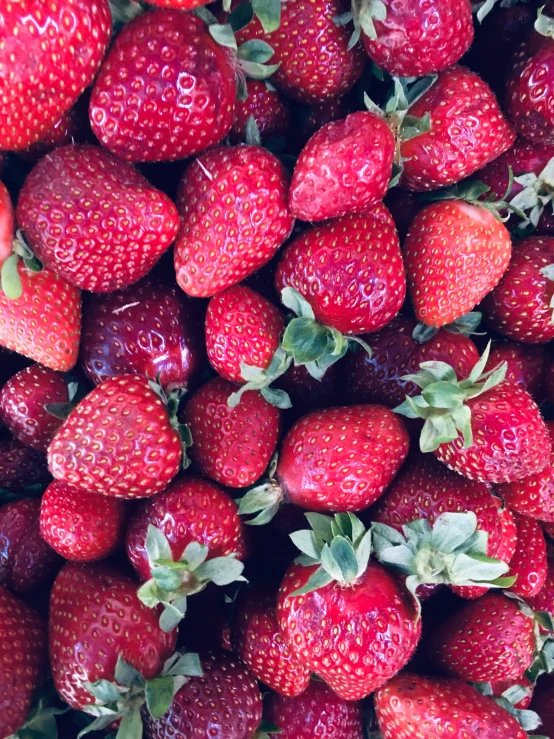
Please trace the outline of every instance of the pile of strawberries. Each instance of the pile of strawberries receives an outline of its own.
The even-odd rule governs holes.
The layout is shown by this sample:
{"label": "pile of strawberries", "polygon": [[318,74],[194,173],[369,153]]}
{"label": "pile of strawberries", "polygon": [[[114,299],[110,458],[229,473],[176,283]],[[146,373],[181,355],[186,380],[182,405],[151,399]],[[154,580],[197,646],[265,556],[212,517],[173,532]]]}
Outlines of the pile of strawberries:
{"label": "pile of strawberries", "polygon": [[270,739],[554,739],[554,0],[281,0],[35,0],[0,1],[0,739]]}

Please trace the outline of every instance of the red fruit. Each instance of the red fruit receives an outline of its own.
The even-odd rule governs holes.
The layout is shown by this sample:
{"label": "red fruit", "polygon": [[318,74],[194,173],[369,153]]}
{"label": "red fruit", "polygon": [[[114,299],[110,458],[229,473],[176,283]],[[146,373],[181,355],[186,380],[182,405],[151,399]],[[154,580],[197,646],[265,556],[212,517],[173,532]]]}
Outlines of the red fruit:
{"label": "red fruit", "polygon": [[303,148],[307,142],[320,128],[333,121],[337,121],[344,118],[349,114],[356,111],[350,93],[340,97],[314,102],[308,105],[294,107],[292,111],[293,115],[292,124],[289,132],[294,147],[299,150]]}
{"label": "red fruit", "polygon": [[362,215],[348,215],[326,224],[307,229],[286,247],[277,268],[275,279],[278,292],[287,287],[292,287],[300,293],[312,307],[316,320],[345,334],[357,334],[378,330],[388,323],[401,308],[405,295],[405,277],[398,237],[392,218],[384,206],[380,203],[372,212]]}
{"label": "red fruit", "polygon": [[521,241],[514,249],[511,261],[508,268],[499,284],[483,302],[482,307],[488,323],[497,331],[512,339],[528,343],[545,343],[554,338],[553,312],[550,302],[554,294],[554,280],[549,277],[551,265],[554,264],[554,238],[546,237],[531,237]]}
{"label": "red fruit", "polygon": [[236,100],[235,117],[231,132],[233,143],[244,141],[246,125],[250,117],[254,117],[262,141],[275,137],[284,137],[288,134],[290,116],[288,106],[272,85],[267,82],[255,80],[247,80],[246,84],[247,90],[247,98],[243,101]]}
{"label": "red fruit", "polygon": [[510,576],[517,576],[516,582],[509,589],[524,599],[537,595],[544,586],[547,575],[547,561],[545,536],[539,524],[532,519],[524,516],[516,515],[515,519],[517,528],[517,547],[514,555],[510,563]]}
{"label": "red fruit", "polygon": [[94,78],[109,42],[111,33],[111,15],[107,0],[62,0],[46,5],[38,0],[24,0],[14,3],[4,3],[0,12],[0,25],[4,42],[0,50],[0,149],[19,151],[39,140],[73,104]]}
{"label": "red fruit", "polygon": [[517,686],[523,688],[525,695],[520,701],[513,704],[517,710],[524,710],[528,708],[532,700],[535,686],[528,678],[524,676],[516,681],[508,680],[495,681],[491,683],[492,696],[496,698],[503,697],[503,693]]}
{"label": "red fruit", "polygon": [[503,503],[497,496],[494,496],[498,506],[501,523],[501,540],[495,554],[496,558],[510,564],[516,551],[517,545],[517,528],[514,515]]}
{"label": "red fruit", "polygon": [[175,246],[175,267],[179,286],[187,293],[195,297],[210,297],[238,283],[268,262],[292,231],[293,223],[287,204],[288,178],[280,162],[269,152],[257,146],[239,146],[235,147],[217,147],[204,154],[189,165],[179,186],[178,203],[182,218],[182,227]]}
{"label": "red fruit", "polygon": [[481,739],[526,739],[527,735],[514,717],[488,697],[481,694],[471,686],[460,680],[438,677],[425,677],[406,672],[396,676],[375,694],[375,707],[383,739],[413,739],[418,733],[426,739],[441,739],[449,733],[454,737],[473,737]]}
{"label": "red fruit", "polygon": [[340,401],[342,393],[342,387],[341,362],[328,367],[323,378],[318,380],[311,376],[305,366],[292,364],[285,374],[276,380],[275,387],[282,389],[289,395],[294,411],[301,415],[309,411],[330,406]]}
{"label": "red fruit", "polygon": [[41,453],[22,444],[17,439],[7,436],[0,439],[0,489],[6,489],[13,493],[24,493],[27,486],[42,485],[50,479],[45,456]]}
{"label": "red fruit", "polygon": [[422,209],[412,223],[405,241],[404,258],[410,292],[417,319],[428,325],[439,327],[453,322],[469,312],[496,286],[508,267],[512,250],[509,232],[493,213],[481,207],[459,200],[450,200],[431,204]]}
{"label": "red fruit", "polygon": [[542,611],[549,613],[554,617],[554,553],[550,541],[547,550],[547,572],[544,584],[539,593],[534,596],[530,596],[526,598],[526,602],[537,612]]}
{"label": "red fruit", "polygon": [[384,203],[389,210],[392,216],[396,226],[402,243],[403,243],[412,221],[421,209],[422,205],[417,194],[395,187],[390,189],[384,199]]}
{"label": "red fruit", "polygon": [[169,542],[174,561],[178,561],[189,543],[195,541],[209,548],[208,559],[236,554],[240,560],[246,556],[245,539],[241,520],[235,503],[224,491],[215,484],[197,477],[188,476],[176,478],[163,493],[150,500],[144,501],[137,507],[127,530],[126,540],[127,554],[140,579],[146,582],[151,576],[150,567],[146,546],[148,526],[153,525],[164,533]]}
{"label": "red fruit", "polygon": [[69,403],[68,385],[63,375],[35,363],[15,374],[0,390],[0,420],[19,441],[26,445],[45,453],[52,438],[63,421],[46,411],[45,406],[56,403]]}
{"label": "red fruit", "polygon": [[535,647],[534,622],[532,617],[521,610],[518,602],[497,592],[488,592],[479,599],[466,603],[452,615],[446,618],[430,638],[430,650],[433,663],[446,674],[471,682],[486,682],[500,680],[516,680],[522,677],[533,661]]}
{"label": "red fruit", "polygon": [[541,345],[533,346],[525,345],[510,341],[498,342],[493,345],[485,371],[492,370],[503,362],[507,363],[506,381],[519,384],[529,392],[537,403],[541,403],[545,395],[545,373],[547,361],[547,353]]}
{"label": "red fruit", "polygon": [[74,409],[53,438],[48,451],[49,467],[54,477],[84,491],[125,498],[149,497],[163,490],[179,470],[182,455],[180,435],[171,424],[165,406],[145,379],[131,374],[106,381],[86,396]]}
{"label": "red fruit", "polygon": [[[431,130],[402,143],[401,154],[404,161],[402,184],[408,189],[418,191],[432,190],[458,182],[482,168],[509,148],[514,143],[515,133],[504,118],[492,91],[476,74],[461,66],[454,66],[440,73],[437,82],[409,108],[409,114],[419,118],[429,113],[431,120]],[[480,270],[475,267],[475,276],[480,275]]]}
{"label": "red fruit", "polygon": [[136,596],[137,583],[106,565],[68,563],[62,568],[52,588],[50,600],[49,635],[50,662],[56,690],[72,708],[79,709],[96,701],[83,684],[103,679],[113,682],[116,663],[119,656],[140,672],[147,680],[155,678],[161,671],[164,661],[172,655],[177,633],[166,634],[158,626],[159,613],[144,606]]}
{"label": "red fruit", "polygon": [[0,585],[20,594],[29,593],[51,583],[62,561],[41,537],[39,529],[40,500],[28,498],[11,502],[0,507]]}
{"label": "red fruit", "polygon": [[47,269],[37,272],[31,271],[19,261],[18,272],[22,285],[22,295],[16,299],[9,299],[0,290],[0,345],[24,355],[54,370],[65,371],[73,368],[77,360],[81,326],[81,306],[80,291],[57,274]]}
{"label": "red fruit", "polygon": [[208,4],[203,0],[152,0],[151,4],[156,6],[186,10],[190,10],[203,5]]}
{"label": "red fruit", "polygon": [[147,739],[164,739],[169,736],[180,738],[208,736],[212,739],[251,739],[260,722],[262,714],[262,699],[257,683],[246,667],[229,655],[206,654],[200,656],[203,673],[202,677],[193,677],[177,693],[169,710],[161,719],[155,720],[148,715],[145,720],[145,731]]}
{"label": "red fruit", "polygon": [[48,486],[43,495],[40,508],[40,532],[42,537],[52,548],[66,559],[77,562],[87,562],[103,559],[111,555],[118,547],[122,540],[123,528],[126,518],[126,509],[123,501],[74,488],[64,482],[55,480]]}
{"label": "red fruit", "polygon": [[2,667],[0,674],[0,736],[9,737],[22,727],[28,715],[33,695],[40,683],[46,660],[46,630],[39,616],[22,602],[0,586],[0,663]]}
{"label": "red fruit", "polygon": [[363,33],[362,37],[366,51],[375,64],[395,76],[411,77],[425,75],[442,70],[456,63],[470,47],[474,36],[471,4],[469,0],[435,0],[431,5],[425,0],[399,0],[385,0],[385,19],[372,18],[375,32],[375,39]]}
{"label": "red fruit", "polygon": [[6,187],[0,181],[0,267],[10,255],[12,251],[12,245],[14,233],[14,211],[10,195]]}
{"label": "red fruit", "polygon": [[233,122],[236,91],[235,70],[230,51],[212,38],[205,23],[194,15],[170,10],[156,10],[140,15],[125,26],[109,52],[96,81],[90,101],[90,119],[93,131],[103,145],[121,158],[131,161],[166,161],[189,157],[219,142],[227,135]]}
{"label": "red fruit", "polygon": [[165,285],[149,277],[124,290],[104,295],[88,296],[85,308],[80,356],[81,365],[91,381],[96,385],[114,377],[127,374],[139,374],[157,381],[166,392],[190,386],[196,378],[203,365],[204,355],[201,324],[192,304],[176,286]]}
{"label": "red fruit", "polygon": [[20,157],[30,164],[36,164],[39,160],[59,147],[74,144],[79,135],[79,128],[75,112],[75,108],[73,108],[63,115],[38,141],[19,153]]}
{"label": "red fruit", "polygon": [[245,594],[237,608],[232,636],[232,643],[236,653],[258,679],[274,691],[284,696],[297,696],[304,692],[310,683],[310,671],[301,658],[294,654],[283,638],[278,626],[275,609],[275,594],[268,590],[258,588]]}
{"label": "red fruit", "polygon": [[236,387],[219,377],[209,381],[192,395],[179,418],[189,426],[193,440],[191,456],[196,467],[208,477],[222,484],[235,488],[244,488],[254,483],[265,471],[276,448],[280,425],[280,410],[271,405],[256,391],[246,391],[237,407],[229,408],[227,400]]}
{"label": "red fruit", "polygon": [[311,739],[315,737],[333,737],[333,739],[364,739],[362,705],[343,700],[322,681],[312,680],[307,689],[300,696],[290,697],[272,694],[268,697],[264,714],[266,718],[280,728],[279,739]]}

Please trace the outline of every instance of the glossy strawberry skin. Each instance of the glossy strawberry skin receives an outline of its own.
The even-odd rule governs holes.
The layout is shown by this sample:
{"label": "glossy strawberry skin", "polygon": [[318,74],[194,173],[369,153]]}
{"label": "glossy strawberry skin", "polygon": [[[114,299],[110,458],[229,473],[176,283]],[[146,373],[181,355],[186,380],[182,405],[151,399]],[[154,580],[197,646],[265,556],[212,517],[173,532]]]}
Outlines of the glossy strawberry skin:
{"label": "glossy strawberry skin", "polygon": [[270,695],[265,706],[265,717],[281,729],[280,739],[305,739],[318,736],[336,739],[364,739],[363,718],[361,704],[343,700],[322,681],[312,680],[307,688],[300,696],[292,697],[274,694]]}
{"label": "glossy strawberry skin", "polygon": [[113,681],[117,659],[120,655],[148,679],[152,679],[160,673],[164,662],[172,655],[177,633],[165,633],[158,627],[159,611],[143,605],[136,594],[137,583],[107,565],[68,563],[62,568],[52,588],[50,601],[49,636],[50,663],[57,693],[73,708],[80,709],[96,700],[85,688],[84,683],[104,679]]}
{"label": "glossy strawberry skin", "polygon": [[35,363],[14,375],[0,390],[0,420],[21,443],[45,453],[52,438],[62,421],[49,413],[44,406],[55,403],[67,403],[69,400],[67,384],[64,375]]}
{"label": "glossy strawberry skin", "polygon": [[402,0],[398,1],[386,0],[386,19],[374,21],[376,38],[372,39],[364,33],[362,36],[365,48],[369,56],[377,66],[396,76],[422,76],[445,69],[458,61],[470,46],[474,35],[470,0],[438,0],[431,5],[425,0]]}
{"label": "glossy strawberry skin", "polygon": [[221,377],[230,381],[240,383],[244,382],[241,372],[241,364],[267,369],[278,346],[284,329],[284,319],[280,311],[268,300],[258,293],[245,286],[237,285],[213,297],[208,305],[205,324],[205,336],[208,358],[212,366]]}
{"label": "glossy strawberry skin", "polygon": [[40,508],[40,532],[43,539],[57,552],[68,560],[78,562],[89,562],[107,558],[117,549],[123,538],[123,529],[126,522],[126,510],[124,501],[77,489],[61,481],[55,480],[47,488],[42,497]]}
{"label": "glossy strawberry skin", "polygon": [[45,366],[58,371],[66,371],[73,368],[77,360],[81,327],[81,302],[80,291],[61,277],[48,269],[34,274],[19,262],[18,269],[22,285],[22,295],[18,299],[10,300],[0,291],[0,345],[24,355]]}
{"label": "glossy strawberry skin", "polygon": [[387,191],[396,149],[394,136],[388,124],[372,112],[356,112],[342,120],[330,123],[318,130],[303,149],[296,163],[289,193],[289,207],[294,216],[305,221],[319,221],[342,216],[348,213],[364,212],[382,200]]}
{"label": "glossy strawberry skin", "polygon": [[5,436],[0,439],[0,487],[14,493],[24,493],[26,487],[43,484],[51,479],[47,467],[45,456],[38,451],[25,446],[13,437]]}
{"label": "glossy strawberry skin", "polygon": [[205,23],[195,16],[172,10],[155,10],[139,16],[126,25],[109,52],[96,81],[90,101],[90,118],[93,131],[103,146],[121,158],[130,161],[164,161],[182,159],[195,154],[221,141],[229,131],[233,122],[236,88],[234,67],[229,50],[212,40]]}
{"label": "glossy strawberry skin", "polygon": [[293,564],[286,573],[279,592],[277,611],[278,622],[285,639],[307,666],[318,675],[344,700],[359,700],[388,681],[409,659],[416,647],[421,632],[421,620],[416,618],[415,601],[402,584],[381,565],[371,561],[366,571],[352,586],[345,588],[335,582],[307,595],[291,597],[291,593],[304,585],[317,568]]}
{"label": "glossy strawberry skin", "polygon": [[86,492],[95,492],[103,495],[127,498],[149,497],[162,491],[177,473],[181,462],[181,443],[178,433],[170,424],[165,406],[143,378],[133,375],[123,375],[106,381],[86,396],[71,413],[53,438],[48,451],[49,467],[54,477]]}
{"label": "glossy strawberry skin", "polygon": [[181,388],[188,388],[193,384],[202,368],[205,360],[201,323],[193,305],[176,286],[166,285],[151,277],[147,277],[129,288],[104,295],[86,296],[80,356],[81,365],[91,381],[97,385],[108,379],[127,374],[139,374],[157,381],[167,392]]}
{"label": "glossy strawberry skin", "polygon": [[355,405],[353,406],[329,408],[309,413],[298,421],[287,434],[280,450],[276,475],[285,496],[296,505],[311,511],[360,511],[375,502],[395,476],[407,455],[409,447],[409,437],[402,422],[390,410],[381,406]]}
{"label": "glossy strawberry skin", "polygon": [[550,302],[554,292],[554,283],[539,271],[554,262],[554,237],[531,237],[521,241],[514,251],[508,268],[499,284],[483,302],[482,308],[487,321],[493,328],[509,338],[526,343],[545,343],[554,338],[554,327]]}
{"label": "glossy strawberry skin", "polygon": [[0,267],[12,251],[12,244],[14,232],[14,211],[10,195],[4,184],[0,182]]}
{"label": "glossy strawberry skin", "polygon": [[182,219],[182,226],[175,247],[175,266],[178,285],[188,294],[195,297],[210,297],[239,282],[256,271],[271,259],[290,233],[294,222],[287,205],[288,177],[279,161],[269,152],[257,146],[239,146],[235,147],[215,147],[189,165],[179,185],[178,204]]}
{"label": "glossy strawberry skin", "polygon": [[517,527],[518,543],[515,553],[510,563],[510,576],[517,576],[516,582],[509,589],[524,599],[538,594],[544,586],[547,575],[547,557],[545,536],[538,522],[524,516],[516,515],[515,518]]}
{"label": "glossy strawberry skin", "polygon": [[33,695],[41,681],[46,661],[47,644],[45,627],[40,617],[17,598],[0,585],[0,662],[3,668],[0,674],[0,736],[9,737],[23,726],[30,709]]}
{"label": "glossy strawberry skin", "polygon": [[168,540],[175,561],[181,557],[187,545],[193,541],[201,543],[209,548],[208,559],[236,554],[242,560],[246,555],[245,535],[235,502],[217,485],[201,478],[188,475],[175,479],[164,492],[150,500],[144,501],[136,508],[127,530],[126,539],[127,554],[140,579],[144,581],[151,577],[146,545],[148,526],[153,525],[164,533]]}
{"label": "glossy strawberry skin", "polygon": [[20,157],[30,164],[36,164],[39,160],[59,147],[65,146],[74,143],[80,139],[81,130],[80,121],[77,115],[77,109],[74,107],[59,118],[52,128],[42,135],[38,141],[22,151],[18,152],[19,157]]}
{"label": "glossy strawberry skin", "polygon": [[107,0],[90,0],[84,4],[76,0],[63,0],[46,6],[39,0],[25,0],[21,2],[4,4],[0,13],[0,25],[4,29],[3,36],[5,42],[0,50],[0,149],[19,151],[39,140],[73,104],[86,87],[92,82],[109,42],[111,33],[111,14]]}
{"label": "glossy strawberry skin", "polygon": [[285,286],[294,288],[309,302],[318,321],[345,334],[357,334],[378,330],[388,323],[401,308],[405,295],[405,277],[398,237],[392,218],[384,206],[380,203],[369,213],[362,215],[348,215],[325,224],[310,228],[288,244],[277,267],[275,282],[279,294]]}
{"label": "glossy strawberry skin", "polygon": [[482,168],[509,148],[515,140],[515,133],[504,118],[492,91],[476,74],[463,67],[455,66],[440,73],[437,81],[410,109],[410,114],[420,118],[429,112],[431,119],[431,131],[401,143],[401,154],[404,160],[402,183],[408,190],[423,191],[437,189],[460,181]]}
{"label": "glossy strawberry skin", "polygon": [[227,404],[228,398],[237,387],[219,377],[209,381],[193,394],[180,416],[181,420],[189,426],[194,442],[189,453],[197,469],[211,479],[233,488],[243,488],[252,484],[263,475],[276,448],[280,427],[281,411],[268,403],[257,391],[245,392],[237,408],[230,408]]}
{"label": "glossy strawberry skin", "polygon": [[534,596],[527,596],[526,601],[536,612],[541,611],[549,613],[554,617],[554,551],[550,541],[547,547],[547,572],[544,584],[539,593]]}
{"label": "glossy strawberry skin", "polygon": [[38,259],[76,286],[92,292],[110,292],[135,282],[146,274],[175,239],[180,224],[176,207],[167,196],[154,188],[134,169],[100,148],[87,145],[73,145],[58,149],[36,165],[27,178],[21,192],[17,208],[17,219]]}
{"label": "glossy strawberry skin", "polygon": [[[510,235],[506,227],[487,210],[461,201],[443,201],[429,205],[421,210],[412,223],[405,241],[404,257],[410,292],[417,319],[431,326],[439,327],[451,323],[471,311],[497,284],[508,268],[512,251]],[[438,242],[442,248],[437,249]]]}
{"label": "glossy strawberry skin", "polygon": [[511,341],[497,342],[493,346],[484,371],[488,371],[498,366],[503,362],[507,363],[506,379],[510,382],[522,385],[532,396],[539,405],[545,399],[545,378],[548,356],[543,346],[539,345],[534,346],[526,345]]}
{"label": "glossy strawberry skin", "polygon": [[230,136],[234,144],[244,140],[246,125],[251,115],[254,119],[262,140],[265,141],[270,138],[284,137],[287,135],[290,123],[290,115],[288,106],[276,90],[263,81],[255,80],[247,80],[247,98],[243,101],[236,100],[235,116]]}

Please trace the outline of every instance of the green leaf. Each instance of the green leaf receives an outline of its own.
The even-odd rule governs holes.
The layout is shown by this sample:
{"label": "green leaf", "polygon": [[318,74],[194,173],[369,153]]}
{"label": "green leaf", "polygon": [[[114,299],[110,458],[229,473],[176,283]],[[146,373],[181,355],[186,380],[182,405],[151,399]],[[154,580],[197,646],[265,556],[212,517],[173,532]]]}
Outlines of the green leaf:
{"label": "green leaf", "polygon": [[98,716],[97,718],[81,730],[77,736],[77,739],[80,739],[91,732],[102,731],[112,724],[121,714],[116,713],[112,713],[109,715]]}
{"label": "green leaf", "polygon": [[358,563],[355,551],[351,543],[345,537],[336,537],[331,542],[329,546],[332,557],[337,564],[342,576],[342,580],[347,583],[351,582],[358,576]]}
{"label": "green leaf", "polygon": [[229,24],[221,24],[215,23],[210,25],[208,30],[213,39],[220,45],[237,51],[237,45],[233,30]]}
{"label": "green leaf", "polygon": [[160,560],[172,560],[173,558],[169,542],[164,533],[151,524],[148,525],[147,536],[145,546],[148,556],[149,561],[151,565]]}
{"label": "green leaf", "polygon": [[164,593],[153,578],[147,581],[138,589],[137,594],[140,601],[149,608],[154,608],[160,603],[163,598],[163,593]]}
{"label": "green leaf", "polygon": [[129,688],[135,685],[141,685],[143,682],[143,678],[140,672],[126,661],[120,654],[117,659],[114,676],[117,683],[121,686]]}
{"label": "green leaf", "polygon": [[450,382],[440,381],[428,386],[422,391],[422,395],[428,404],[436,408],[450,409],[461,406],[466,396],[464,390]]}
{"label": "green leaf", "polygon": [[60,420],[66,420],[74,408],[73,404],[69,402],[58,402],[54,403],[46,404],[45,403],[44,408],[48,414],[49,414]]}
{"label": "green leaf", "polygon": [[306,594],[320,589],[332,583],[334,578],[327,573],[323,567],[319,567],[310,577],[304,586],[290,594],[290,597]]}
{"label": "green leaf", "polygon": [[186,563],[189,571],[195,571],[200,565],[206,561],[209,553],[209,547],[198,542],[190,542],[186,547],[179,561]]}
{"label": "green leaf", "polygon": [[346,583],[341,569],[338,562],[334,558],[329,544],[325,543],[322,549],[320,558],[322,566],[329,575],[335,580],[342,583]]}
{"label": "green leaf", "polygon": [[3,263],[0,274],[0,280],[1,288],[5,295],[10,300],[16,300],[20,298],[23,290],[21,280],[19,275],[18,266],[19,259],[16,254],[12,254]]}
{"label": "green leaf", "polygon": [[284,410],[292,408],[292,403],[288,394],[285,390],[268,387],[263,387],[260,391],[261,395],[267,402],[276,407]]}
{"label": "green leaf", "polygon": [[282,340],[282,346],[284,350],[293,356],[296,364],[306,364],[319,359],[326,349],[328,341],[328,331],[325,327],[309,318],[294,318],[288,325]]}
{"label": "green leaf", "polygon": [[186,611],[186,597],[184,597],[172,602],[163,601],[164,609],[160,617],[159,624],[160,627],[164,633],[171,633],[178,625],[185,615]]}
{"label": "green leaf", "polygon": [[158,719],[165,715],[170,707],[174,697],[174,681],[172,676],[163,676],[146,682],[145,689],[145,695],[146,703],[149,713],[154,719]]}
{"label": "green leaf", "polygon": [[163,590],[169,592],[177,590],[183,583],[183,573],[185,569],[183,565],[180,562],[178,568],[174,568],[167,566],[154,565],[151,569],[151,574],[158,586]]}
{"label": "green leaf", "polygon": [[447,512],[440,515],[436,520],[432,528],[432,545],[437,549],[445,553],[452,553],[457,549],[468,539],[473,535],[477,528],[477,518],[474,512],[470,511],[468,512]]}
{"label": "green leaf", "polygon": [[117,739],[142,739],[143,733],[143,727],[140,709],[136,709],[124,714],[122,717],[120,725],[117,734]]}
{"label": "green leaf", "polygon": [[236,55],[241,59],[253,62],[263,64],[268,61],[274,54],[273,48],[265,41],[258,39],[251,39],[240,46]]}
{"label": "green leaf", "polygon": [[[247,120],[245,127],[245,142],[249,145],[261,146],[262,143],[259,128],[253,115],[250,115]],[[241,376],[247,381],[251,379],[243,373],[241,363]]]}
{"label": "green leaf", "polygon": [[242,498],[238,499],[239,509],[239,515],[248,515],[262,511],[271,506],[278,504],[282,501],[282,491],[278,484],[274,482],[268,482],[254,488],[247,492]]}
{"label": "green leaf", "polygon": [[309,530],[301,530],[290,534],[290,538],[299,550],[314,560],[319,560],[322,547],[318,544],[316,536],[314,532]]}
{"label": "green leaf", "polygon": [[281,0],[252,0],[253,13],[258,17],[266,34],[272,33],[279,28],[281,16]]}
{"label": "green leaf", "polygon": [[280,65],[281,64],[275,64],[271,65],[252,62],[245,60],[239,60],[239,67],[249,78],[257,80],[263,80],[267,79],[276,72]]}
{"label": "green leaf", "polygon": [[441,444],[450,442],[457,438],[458,432],[452,419],[448,414],[441,416],[431,416],[426,419],[420,438],[420,448],[423,453],[435,451]]}
{"label": "green leaf", "polygon": [[479,380],[484,370],[489,358],[492,343],[493,342],[489,341],[484,351],[479,360],[474,366],[468,378],[469,382],[475,383]]}
{"label": "green leaf", "polygon": [[356,557],[358,565],[357,576],[359,577],[366,571],[372,550],[372,532],[370,528],[360,540],[356,547]]}
{"label": "green leaf", "polygon": [[177,653],[165,663],[163,673],[174,676],[182,675],[185,676],[202,676],[203,674],[199,655],[195,653],[189,653],[181,654]]}
{"label": "green leaf", "polygon": [[473,444],[473,437],[471,419],[471,410],[467,404],[452,410],[451,417],[456,427],[462,435],[464,440],[464,448],[470,448]]}
{"label": "green leaf", "polygon": [[323,541],[329,542],[332,537],[332,525],[333,519],[329,516],[318,513],[306,513],[305,516],[317,537]]}
{"label": "green leaf", "polygon": [[281,505],[280,503],[276,503],[276,504],[269,506],[253,518],[246,521],[246,524],[251,525],[259,526],[264,525],[270,522],[275,516],[279,510]]}
{"label": "green leaf", "polygon": [[290,287],[285,287],[281,293],[281,299],[283,304],[299,317],[310,318],[315,320],[315,316],[310,304],[298,291]]}
{"label": "green leaf", "polygon": [[117,687],[114,683],[104,679],[101,679],[91,684],[86,682],[83,684],[90,694],[92,694],[97,701],[104,704],[115,703],[119,700],[121,694]]}
{"label": "green leaf", "polygon": [[196,576],[202,580],[208,580],[219,586],[225,586],[240,579],[245,565],[239,560],[231,556],[225,557],[217,557],[204,562],[196,571]]}
{"label": "green leaf", "polygon": [[252,4],[249,2],[243,2],[238,5],[230,14],[227,19],[227,22],[235,33],[239,31],[246,26],[252,19],[254,14]]}
{"label": "green leaf", "polygon": [[[417,374],[426,378],[431,376],[433,383],[441,382],[456,383],[457,381],[457,376],[455,370],[447,363],[440,361],[428,361],[420,363],[420,368],[430,374],[419,373]],[[425,385],[430,384],[427,378],[425,381]]]}

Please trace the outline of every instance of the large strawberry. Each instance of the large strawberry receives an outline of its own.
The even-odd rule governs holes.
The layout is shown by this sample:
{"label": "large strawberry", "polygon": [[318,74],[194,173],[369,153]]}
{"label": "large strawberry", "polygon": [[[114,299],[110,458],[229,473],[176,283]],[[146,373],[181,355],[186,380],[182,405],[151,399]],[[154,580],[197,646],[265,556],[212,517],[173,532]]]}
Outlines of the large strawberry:
{"label": "large strawberry", "polygon": [[37,257],[50,268],[78,287],[94,292],[109,292],[131,284],[145,275],[175,239],[179,226],[177,210],[168,197],[151,186],[142,175],[101,148],[87,145],[72,145],[58,149],[38,163],[27,178],[21,192],[17,208],[17,219]]}
{"label": "large strawberry", "polygon": [[178,472],[182,458],[182,443],[176,420],[170,421],[166,407],[146,379],[133,375],[123,375],[106,381],[86,396],[74,409],[53,438],[48,451],[49,467],[54,477],[84,491],[125,498],[149,497],[162,491]]}
{"label": "large strawberry", "polygon": [[4,184],[0,182],[0,268],[11,253],[12,249],[12,243],[14,232],[14,211],[10,195]]}
{"label": "large strawberry", "polygon": [[46,5],[40,0],[24,0],[14,3],[4,3],[0,11],[0,26],[3,30],[0,51],[0,149],[20,150],[39,140],[73,104],[86,87],[92,82],[110,40],[111,16],[107,0],[62,0]]}
{"label": "large strawberry", "polygon": [[511,591],[523,598],[536,596],[542,589],[547,579],[547,553],[545,537],[541,527],[537,521],[517,514],[515,518],[517,529],[517,546],[513,557],[510,562],[510,576],[516,576],[516,582],[510,587]]}
{"label": "large strawberry", "polygon": [[283,166],[271,153],[257,146],[239,146],[235,147],[216,147],[201,156],[188,166],[179,187],[178,204],[182,219],[182,227],[175,246],[175,266],[178,284],[187,294],[197,297],[210,297],[239,282],[257,270],[270,260],[291,232],[294,222],[287,206],[288,179]]}

